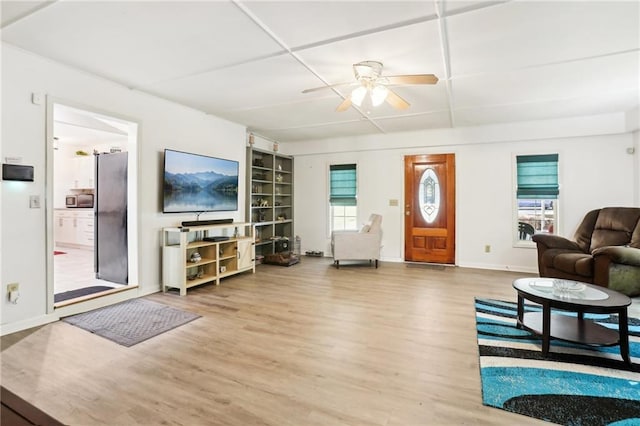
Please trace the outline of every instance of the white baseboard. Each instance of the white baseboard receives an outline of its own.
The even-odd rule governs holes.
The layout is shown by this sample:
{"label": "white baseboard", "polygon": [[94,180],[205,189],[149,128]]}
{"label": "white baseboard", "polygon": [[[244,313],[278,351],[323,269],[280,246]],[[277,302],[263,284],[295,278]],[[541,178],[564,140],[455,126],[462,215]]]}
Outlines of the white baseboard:
{"label": "white baseboard", "polygon": [[482,263],[480,264],[472,263],[458,264],[457,266],[467,268],[471,268],[489,270],[504,271],[524,273],[534,274],[538,274],[538,269],[529,267],[508,265],[500,265],[486,264]]}
{"label": "white baseboard", "polygon": [[87,300],[80,303],[64,306],[55,309],[53,313],[7,324],[0,325],[0,336],[1,336],[48,324],[59,320],[60,318],[85,312],[135,298],[140,297],[159,292],[160,288],[154,289],[143,289],[139,287],[133,287],[124,291],[103,296],[99,298]]}
{"label": "white baseboard", "polygon": [[27,329],[44,325],[54,322],[59,320],[59,316],[56,312],[52,314],[43,315],[36,317],[27,319],[27,320],[13,322],[9,324],[0,325],[0,336],[3,336]]}
{"label": "white baseboard", "polygon": [[[445,264],[442,266],[455,266],[464,268],[468,268],[489,270],[504,271],[535,274],[538,274],[538,270],[537,267],[531,267],[507,265],[498,265],[482,263],[460,263],[455,265]],[[406,262],[403,258],[389,257],[384,257],[379,260],[384,262],[399,263],[413,263],[411,262]],[[326,258],[331,256],[324,255],[325,259]],[[414,262],[417,263],[425,263],[423,262]]]}

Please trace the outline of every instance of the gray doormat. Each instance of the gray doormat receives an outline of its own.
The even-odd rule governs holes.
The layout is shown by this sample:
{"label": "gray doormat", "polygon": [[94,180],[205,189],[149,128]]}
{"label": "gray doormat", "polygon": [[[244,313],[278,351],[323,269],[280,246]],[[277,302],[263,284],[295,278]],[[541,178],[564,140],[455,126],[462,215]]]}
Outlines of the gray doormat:
{"label": "gray doormat", "polygon": [[82,288],[54,294],[54,303],[58,303],[64,301],[88,295],[93,294],[104,291],[113,289],[113,287],[103,286],[91,286]]}
{"label": "gray doormat", "polygon": [[192,313],[183,311],[169,306],[143,299],[133,299],[127,301],[88,312],[64,318],[63,321],[113,341],[124,346],[129,347],[196,319],[201,316]]}

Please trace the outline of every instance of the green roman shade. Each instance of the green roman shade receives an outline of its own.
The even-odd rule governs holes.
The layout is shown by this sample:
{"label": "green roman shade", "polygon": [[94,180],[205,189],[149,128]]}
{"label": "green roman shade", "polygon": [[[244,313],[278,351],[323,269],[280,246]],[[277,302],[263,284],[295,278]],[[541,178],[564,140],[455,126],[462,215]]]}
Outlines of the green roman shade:
{"label": "green roman shade", "polygon": [[559,193],[558,172],[558,154],[548,154],[546,155],[533,155],[517,156],[517,199],[556,199]]}
{"label": "green roman shade", "polygon": [[346,206],[355,206],[357,199],[356,164],[344,164],[340,165],[330,165],[330,201],[331,205]]}

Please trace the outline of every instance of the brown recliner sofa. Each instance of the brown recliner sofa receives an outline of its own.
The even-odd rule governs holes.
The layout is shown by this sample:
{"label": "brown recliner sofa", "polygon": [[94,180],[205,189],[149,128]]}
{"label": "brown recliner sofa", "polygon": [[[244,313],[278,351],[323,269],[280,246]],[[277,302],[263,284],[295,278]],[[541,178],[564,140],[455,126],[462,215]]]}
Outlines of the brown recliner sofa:
{"label": "brown recliner sofa", "polygon": [[539,275],[543,277],[567,279],[600,285],[620,292],[632,297],[640,295],[640,208],[622,207],[608,207],[588,212],[574,234],[574,241],[552,234],[535,234],[532,238],[537,245]]}

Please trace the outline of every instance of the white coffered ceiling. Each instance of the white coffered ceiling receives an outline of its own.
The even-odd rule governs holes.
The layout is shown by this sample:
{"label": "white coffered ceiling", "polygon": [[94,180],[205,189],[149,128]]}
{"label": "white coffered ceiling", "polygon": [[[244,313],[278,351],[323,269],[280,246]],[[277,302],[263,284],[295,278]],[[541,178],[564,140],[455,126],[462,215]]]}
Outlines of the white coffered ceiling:
{"label": "white coffered ceiling", "polygon": [[[128,87],[162,97],[244,125],[256,133],[277,141],[299,141],[330,137],[535,120],[628,111],[638,107],[640,66],[640,3],[636,1],[427,1],[106,1],[2,2],[2,41],[120,83]],[[353,80],[351,64],[365,60],[383,61],[385,74],[435,73],[441,80],[435,85],[397,87],[397,93],[412,105],[408,110],[398,111],[385,104],[369,111],[351,108],[339,114],[335,109],[349,89],[325,90],[304,94],[303,89]]]}

